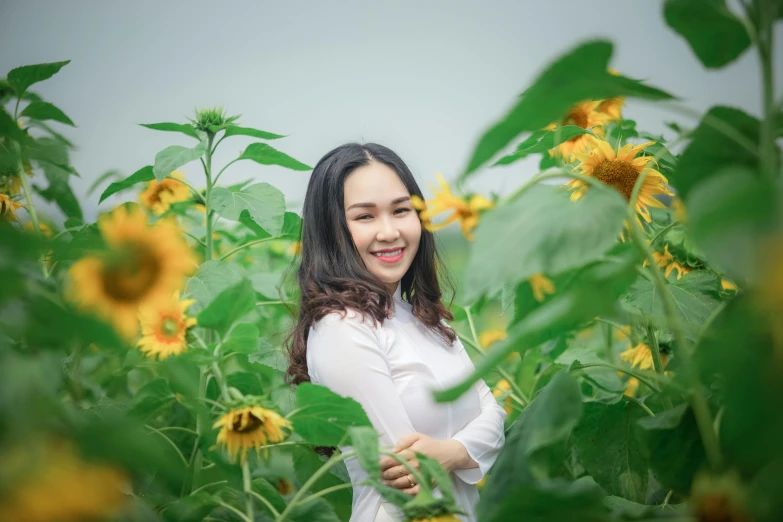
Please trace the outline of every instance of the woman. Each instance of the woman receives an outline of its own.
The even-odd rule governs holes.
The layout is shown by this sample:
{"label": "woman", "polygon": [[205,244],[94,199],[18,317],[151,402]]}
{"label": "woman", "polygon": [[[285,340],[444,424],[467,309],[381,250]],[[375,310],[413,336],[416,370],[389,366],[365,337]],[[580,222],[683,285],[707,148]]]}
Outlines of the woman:
{"label": "woman", "polygon": [[[445,321],[453,318],[442,302],[436,268],[440,264],[432,233],[425,230],[409,198],[422,195],[409,169],[395,153],[382,145],[352,143],[337,148],[325,155],[316,166],[309,181],[303,209],[302,255],[297,275],[301,293],[300,314],[291,338],[288,377],[293,384],[310,381],[360,402],[380,437],[380,445],[392,448],[415,466],[415,450],[436,459],[451,476],[456,500],[470,522],[475,520],[474,508],[478,497],[476,485],[491,467],[504,442],[504,412],[482,380],[454,403],[438,404],[432,399],[432,390],[445,388],[458,382],[475,369],[458,338]],[[354,485],[352,522],[401,520],[399,510],[389,504],[371,487]],[[382,477],[386,484],[415,496],[419,487],[405,468],[389,457],[381,459]],[[367,476],[355,458],[345,460],[353,484],[361,483]]]}

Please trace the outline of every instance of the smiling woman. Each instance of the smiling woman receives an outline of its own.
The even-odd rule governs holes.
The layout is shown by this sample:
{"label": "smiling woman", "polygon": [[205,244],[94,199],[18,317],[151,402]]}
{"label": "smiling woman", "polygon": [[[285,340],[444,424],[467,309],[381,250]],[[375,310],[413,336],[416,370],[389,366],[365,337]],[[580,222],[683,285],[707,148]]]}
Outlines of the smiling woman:
{"label": "smiling woman", "polygon": [[[290,342],[290,365],[286,376],[295,384],[311,381],[360,403],[379,436],[381,446],[391,449],[413,469],[419,469],[417,452],[435,460],[450,476],[454,497],[432,498],[428,485],[421,486],[409,468],[387,455],[380,462],[380,469],[383,485],[416,496],[416,503],[431,517],[455,520],[456,513],[473,522],[478,483],[493,464],[503,444],[505,411],[498,406],[489,388],[481,381],[454,403],[437,404],[431,393],[463,380],[475,367],[446,321],[453,318],[442,302],[436,267],[440,263],[431,231],[425,229],[410,200],[423,195],[406,165],[393,151],[376,144],[348,144],[331,151],[314,167],[303,209],[302,260],[297,274],[301,291],[300,315]],[[385,502],[378,491],[364,482],[369,476],[354,456],[344,459],[354,487],[352,522],[402,520],[398,507]],[[405,512],[406,518],[421,518]]]}

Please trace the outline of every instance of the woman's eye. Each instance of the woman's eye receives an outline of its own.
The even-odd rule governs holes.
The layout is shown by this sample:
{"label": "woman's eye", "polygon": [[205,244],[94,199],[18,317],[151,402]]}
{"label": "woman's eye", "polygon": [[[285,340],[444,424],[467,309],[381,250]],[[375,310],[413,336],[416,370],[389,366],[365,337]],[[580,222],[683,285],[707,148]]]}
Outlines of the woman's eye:
{"label": "woman's eye", "polygon": [[361,215],[356,218],[358,220],[363,220],[371,218],[372,216],[368,214],[363,214],[365,215]]}
{"label": "woman's eye", "polygon": [[394,213],[396,214],[400,214],[405,213],[410,211],[412,209],[406,208],[397,208]]}

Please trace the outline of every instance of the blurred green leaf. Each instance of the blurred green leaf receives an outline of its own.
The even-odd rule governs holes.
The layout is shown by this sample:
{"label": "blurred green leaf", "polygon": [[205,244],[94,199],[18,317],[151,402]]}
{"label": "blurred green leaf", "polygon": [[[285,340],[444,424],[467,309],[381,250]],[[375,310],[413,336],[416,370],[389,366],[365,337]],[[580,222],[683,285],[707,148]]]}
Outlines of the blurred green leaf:
{"label": "blurred green leaf", "polygon": [[[293,212],[286,211],[284,215],[283,225],[279,237],[287,239],[299,240],[301,235],[301,229],[302,221],[300,216]],[[239,221],[248,228],[255,234],[255,239],[263,239],[272,236],[254,221],[247,210],[243,210],[240,215]]]}
{"label": "blurred green leaf", "polygon": [[346,431],[353,426],[371,426],[369,419],[359,403],[350,398],[342,397],[331,391],[326,387],[309,383],[302,383],[296,388],[296,411],[290,418],[296,431],[300,436],[311,444],[323,446],[336,446],[346,442]]}
{"label": "blurred green leaf", "polygon": [[258,351],[259,347],[259,339],[260,333],[255,325],[248,323],[238,323],[229,332],[226,338],[223,342],[221,349],[222,353],[229,353],[236,352],[250,354]]}
{"label": "blurred green leaf", "polygon": [[548,482],[524,484],[510,491],[505,498],[500,499],[496,514],[489,518],[481,518],[489,522],[503,522],[513,520],[522,520],[526,522],[607,522],[611,520],[607,509],[603,505],[602,500],[603,492],[594,482],[581,480],[571,483],[561,480]]}
{"label": "blurred green leaf", "polygon": [[676,32],[686,39],[694,53],[706,68],[720,68],[735,60],[750,46],[750,38],[742,21],[729,10],[724,0],[666,0],[664,7],[664,17],[668,25]]}
{"label": "blurred green leaf", "polygon": [[220,292],[204,309],[200,311],[197,317],[199,327],[215,329],[223,335],[233,323],[254,309],[255,305],[255,294],[250,283],[246,278]]}
{"label": "blurred green leaf", "polygon": [[272,236],[280,235],[284,223],[285,201],[283,194],[278,189],[267,183],[258,183],[241,190],[232,191],[221,187],[215,188],[212,193],[212,201],[214,210],[223,217],[233,221],[239,221],[241,212],[247,211],[250,218]]}
{"label": "blurred green leaf", "polygon": [[561,120],[570,108],[578,102],[590,99],[603,99],[621,96],[660,100],[673,98],[668,93],[645,85],[639,81],[610,74],[608,70],[613,47],[611,43],[603,41],[594,41],[583,44],[560,58],[546,69],[520,97],[516,104],[501,120],[497,122],[481,137],[461,178],[465,179],[520,134],[527,131],[536,132],[553,122]]}
{"label": "blurred green leaf", "polygon": [[176,169],[184,165],[201,157],[206,151],[207,145],[205,141],[201,141],[196,147],[190,148],[179,146],[171,146],[161,151],[156,155],[153,168],[153,173],[156,179],[160,181],[167,177]]}
{"label": "blurred green leaf", "polygon": [[[265,479],[261,478],[257,478],[252,481],[252,489],[266,499],[279,514],[285,509],[286,503],[284,499],[273,485]],[[262,507],[268,514],[272,515],[272,513],[264,503],[257,503],[258,506]]]}
{"label": "blurred green leaf", "polygon": [[201,141],[198,131],[190,124],[183,124],[167,122],[162,123],[144,124],[139,124],[140,126],[155,130],[171,132],[179,132]]}
{"label": "blurred green leaf", "polygon": [[312,168],[285,154],[264,143],[253,143],[247,147],[237,160],[251,160],[257,163],[265,165],[278,165],[289,169],[301,171],[312,170]]}
{"label": "blurred green leaf", "polygon": [[252,128],[238,126],[236,125],[230,125],[226,127],[224,137],[227,137],[239,135],[252,137],[269,140],[277,139],[285,137],[285,136],[272,133]]}
{"label": "blurred green leaf", "polygon": [[120,181],[114,182],[107,187],[101,195],[99,199],[99,204],[110,196],[118,192],[126,189],[138,183],[150,181],[155,179],[152,166],[145,166],[135,172],[126,178]]}
{"label": "blurred green leaf", "polygon": [[31,85],[48,79],[55,75],[59,70],[70,62],[70,60],[65,61],[22,66],[14,69],[8,72],[7,79],[8,83],[15,91],[17,96],[21,96]]}
{"label": "blurred green leaf", "polygon": [[696,472],[706,465],[706,459],[694,415],[686,403],[660,413],[653,417],[644,417],[637,421],[637,435],[642,452],[655,476],[662,485],[679,493],[686,494],[690,491],[691,483]]}
{"label": "blurred green leaf", "polygon": [[256,344],[256,348],[255,352],[249,355],[249,361],[267,366],[284,373],[289,367],[288,359],[284,353],[264,339],[262,339]]}
{"label": "blurred green leaf", "polygon": [[202,522],[218,505],[215,498],[211,494],[201,491],[194,494],[188,495],[177,500],[173,503],[168,505],[164,513],[165,520],[171,522]]}
{"label": "blurred green leaf", "polygon": [[18,142],[29,140],[27,136],[19,127],[10,115],[0,105],[0,136],[7,136]]}
{"label": "blurred green leaf", "polygon": [[69,218],[73,218],[83,220],[83,215],[80,204],[73,191],[69,183],[70,172],[58,166],[51,164],[44,163],[43,166],[45,177],[49,181],[49,185],[45,189],[35,184],[33,186],[36,192],[42,197],[48,201],[55,202],[62,212]]}
{"label": "blurred green leaf", "polygon": [[636,502],[644,503],[646,496],[648,477],[647,464],[634,434],[634,423],[647,414],[640,407],[626,398],[614,404],[607,404],[599,402],[585,402],[583,416],[574,431],[574,442],[582,464],[591,476],[609,493]]}
{"label": "blurred green leaf", "polygon": [[71,126],[75,126],[73,122],[62,110],[50,103],[46,102],[35,102],[30,104],[21,112],[20,116],[26,117],[39,120],[51,120],[66,124]]}
{"label": "blurred green leaf", "polygon": [[505,165],[510,164],[531,154],[538,153],[544,153],[566,141],[575,137],[590,133],[592,131],[576,126],[570,125],[566,125],[557,130],[540,130],[535,132],[530,136],[516,148],[515,152],[500,159],[493,165]]}
{"label": "blurred green leaf", "polygon": [[[303,446],[295,446],[293,452],[293,459],[294,467],[297,479],[300,483],[304,484],[324,463],[314,451]],[[337,512],[342,520],[349,520],[351,513],[352,491],[349,487],[345,489],[331,493],[326,497],[331,505]],[[316,492],[321,491],[327,488],[344,484],[345,482],[331,474],[325,474],[318,479],[313,485],[311,491]],[[306,513],[300,516],[301,522],[310,522]],[[304,506],[310,505],[310,502]]]}
{"label": "blurred green leaf", "polygon": [[185,297],[191,298],[197,301],[190,307],[191,313],[196,314],[214,301],[218,294],[230,286],[239,282],[244,278],[244,271],[240,265],[234,263],[211,260],[200,265],[195,274],[188,279],[183,293]]}
{"label": "blurred green leaf", "polygon": [[122,171],[115,169],[111,169],[100,176],[91,184],[87,191],[87,196],[90,196],[102,183],[108,179],[117,178],[122,178]]}
{"label": "blurred green leaf", "polygon": [[147,421],[161,413],[166,408],[173,404],[174,400],[174,394],[165,379],[156,379],[149,382],[140,389],[134,396],[128,413],[143,421]]}

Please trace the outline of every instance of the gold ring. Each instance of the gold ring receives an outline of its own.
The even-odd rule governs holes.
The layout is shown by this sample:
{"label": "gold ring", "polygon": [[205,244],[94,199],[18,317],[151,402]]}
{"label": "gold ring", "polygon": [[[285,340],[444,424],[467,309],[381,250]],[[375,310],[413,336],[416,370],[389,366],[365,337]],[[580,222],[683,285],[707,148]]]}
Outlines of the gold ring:
{"label": "gold ring", "polygon": [[414,487],[415,483],[412,480],[410,473],[407,477],[410,485],[410,487]]}

